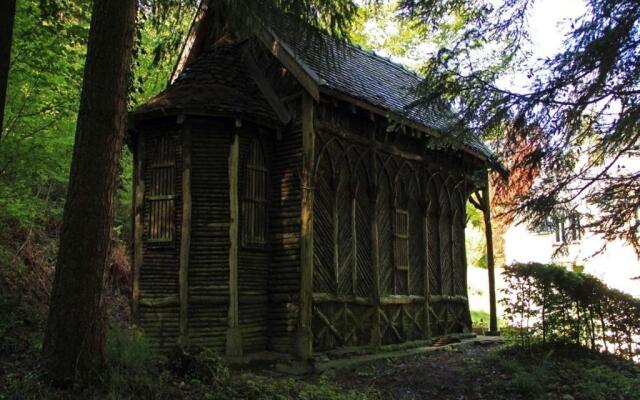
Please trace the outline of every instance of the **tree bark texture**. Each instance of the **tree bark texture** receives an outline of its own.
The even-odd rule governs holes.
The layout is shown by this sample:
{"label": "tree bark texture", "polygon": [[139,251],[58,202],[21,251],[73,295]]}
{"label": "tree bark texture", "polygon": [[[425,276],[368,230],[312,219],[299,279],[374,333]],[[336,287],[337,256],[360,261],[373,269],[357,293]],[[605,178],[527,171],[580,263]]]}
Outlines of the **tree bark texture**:
{"label": "tree bark texture", "polygon": [[2,137],[3,124],[8,82],[8,78],[10,66],[11,49],[16,6],[16,0],[2,0],[0,3],[0,137]]}
{"label": "tree bark texture", "polygon": [[74,149],[58,256],[43,347],[43,353],[47,369],[53,382],[62,385],[93,379],[97,374],[104,361],[105,334],[104,329],[104,310],[102,298],[104,272],[109,255],[118,167],[125,129],[128,81],[132,54],[136,9],[136,0],[94,0],[81,100],[77,123]]}

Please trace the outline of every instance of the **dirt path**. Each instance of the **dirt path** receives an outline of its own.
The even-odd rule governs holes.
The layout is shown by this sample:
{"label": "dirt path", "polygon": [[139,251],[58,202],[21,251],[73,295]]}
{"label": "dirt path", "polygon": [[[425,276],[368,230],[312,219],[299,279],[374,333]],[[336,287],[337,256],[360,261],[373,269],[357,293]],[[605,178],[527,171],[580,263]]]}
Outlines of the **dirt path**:
{"label": "dirt path", "polygon": [[492,355],[501,345],[494,343],[477,343],[451,348],[445,348],[436,352],[396,359],[384,359],[346,371],[333,372],[332,380],[345,389],[365,390],[371,386],[383,394],[384,398],[401,400],[420,399],[453,399],[457,400],[478,399],[514,399],[513,394],[498,393],[492,383],[505,378],[497,368],[493,366]]}

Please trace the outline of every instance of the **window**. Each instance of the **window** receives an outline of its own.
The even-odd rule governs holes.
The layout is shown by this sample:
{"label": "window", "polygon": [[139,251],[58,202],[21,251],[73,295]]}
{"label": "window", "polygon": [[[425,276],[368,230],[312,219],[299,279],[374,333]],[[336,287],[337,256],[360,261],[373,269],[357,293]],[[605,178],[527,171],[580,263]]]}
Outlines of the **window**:
{"label": "window", "polygon": [[565,210],[558,210],[553,217],[550,217],[548,223],[552,229],[550,229],[555,237],[555,242],[558,244],[566,244],[579,241],[582,237],[582,228],[580,225],[580,213],[573,211],[569,212]]}
{"label": "window", "polygon": [[397,209],[395,215],[395,230],[394,234],[395,242],[395,265],[398,270],[408,271],[409,267],[409,213],[405,210]]}
{"label": "window", "polygon": [[554,239],[557,244],[565,244],[575,242],[582,239],[581,214],[575,211],[569,211],[562,209],[558,209],[548,216],[532,229],[537,233],[543,235],[554,235]]}
{"label": "window", "polygon": [[149,166],[150,177],[149,182],[150,185],[147,199],[148,203],[148,241],[158,243],[169,243],[173,241],[175,233],[175,201],[176,197],[175,190],[176,169],[175,148],[173,141],[166,137],[162,137],[155,140],[153,156]]}
{"label": "window", "polygon": [[409,196],[407,190],[407,186],[405,182],[399,181],[396,186],[396,194],[394,203],[393,232],[393,261],[395,269],[395,278],[394,293],[404,295],[409,294],[410,245],[410,227]]}
{"label": "window", "polygon": [[268,206],[268,171],[262,147],[258,140],[253,140],[251,144],[246,164],[242,203],[243,220],[242,223],[242,234],[243,244],[247,246],[261,246],[267,244]]}

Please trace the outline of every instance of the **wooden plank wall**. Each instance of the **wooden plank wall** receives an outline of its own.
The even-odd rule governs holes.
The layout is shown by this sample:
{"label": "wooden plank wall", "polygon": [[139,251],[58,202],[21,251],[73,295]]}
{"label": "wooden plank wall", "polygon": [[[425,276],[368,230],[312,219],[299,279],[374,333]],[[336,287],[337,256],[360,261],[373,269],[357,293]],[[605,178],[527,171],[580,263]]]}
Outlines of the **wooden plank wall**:
{"label": "wooden plank wall", "polygon": [[[269,244],[261,246],[248,246],[239,240],[240,245],[238,258],[239,323],[242,335],[243,352],[247,353],[266,350],[268,342],[268,330],[269,254]],[[271,152],[271,142],[274,138],[273,134],[266,132],[252,124],[243,123],[240,136],[239,194],[241,203],[244,196],[243,191],[247,177],[247,170],[246,165],[252,140],[259,140],[267,158],[267,168],[270,168]],[[242,228],[244,224],[240,223],[239,238],[243,237]],[[242,222],[245,218],[241,213],[240,217]]]}
{"label": "wooden plank wall", "polygon": [[231,136],[234,130],[232,121],[226,123],[203,118],[190,120],[192,140],[192,228],[189,273],[189,303],[188,330],[190,343],[209,347],[223,353],[225,348],[225,340],[229,299],[228,277],[229,247],[229,187],[227,166]]}
{"label": "wooden plank wall", "polygon": [[[271,158],[271,173],[270,234],[269,239],[271,250],[269,274],[269,349],[290,354],[293,350],[297,324],[300,283],[300,214],[301,194],[299,177],[302,155],[301,131],[302,127],[299,114],[289,129],[282,133],[282,137],[274,143]],[[295,110],[296,101],[290,109]]]}
{"label": "wooden plank wall", "polygon": [[[145,331],[154,347],[160,350],[165,350],[174,346],[178,342],[180,312],[178,298],[179,273],[178,268],[181,231],[182,205],[180,194],[182,179],[180,172],[182,168],[182,149],[180,139],[180,127],[173,121],[162,120],[154,123],[145,124],[140,131],[141,138],[144,142],[144,154],[139,154],[143,159],[141,164],[143,168],[142,175],[146,183],[151,181],[151,171],[148,167],[149,160],[153,160],[156,140],[161,137],[169,138],[175,146],[176,151],[175,182],[176,192],[174,227],[175,225],[174,239],[171,243],[159,245],[150,244],[146,239],[149,234],[149,200],[144,200],[143,209],[142,261],[136,274],[139,278],[138,311],[136,318],[140,327]],[[151,185],[147,184],[144,188],[145,193],[144,198],[148,199]]]}

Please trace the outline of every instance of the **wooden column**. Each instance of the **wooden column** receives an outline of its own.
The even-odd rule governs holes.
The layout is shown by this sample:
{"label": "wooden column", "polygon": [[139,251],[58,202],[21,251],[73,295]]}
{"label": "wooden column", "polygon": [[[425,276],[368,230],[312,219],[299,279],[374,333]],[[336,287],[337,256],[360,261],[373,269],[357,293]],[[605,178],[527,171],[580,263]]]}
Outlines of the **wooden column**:
{"label": "wooden column", "polygon": [[[429,257],[429,249],[428,242],[429,244],[428,221],[428,214],[429,204],[426,199],[423,204],[423,210],[424,210],[422,227],[423,235],[423,243],[424,249],[423,253],[424,289],[424,296],[425,300],[424,309],[424,334],[426,339],[431,339],[432,334],[431,331],[430,308],[431,304],[430,297],[430,280]],[[426,198],[427,187],[425,183],[424,197]]]}
{"label": "wooden column", "polygon": [[312,302],[313,280],[314,254],[313,209],[314,194],[313,187],[313,172],[315,164],[315,141],[314,118],[314,104],[310,94],[304,93],[302,101],[302,159],[301,182],[301,244],[300,289],[300,308],[298,320],[298,328],[296,342],[298,356],[304,360],[310,359],[312,355],[312,333],[311,329],[312,317]]}
{"label": "wooden column", "polygon": [[184,126],[182,130],[182,153],[183,157],[182,168],[182,215],[179,275],[180,326],[180,335],[179,340],[181,345],[188,345],[188,291],[189,287],[188,278],[191,237],[191,214],[192,206],[191,183],[191,132],[189,126]]}
{"label": "wooden column", "polygon": [[144,194],[145,190],[144,177],[145,142],[142,134],[137,133],[136,138],[136,143],[134,149],[134,205],[133,238],[134,253],[133,268],[132,297],[132,313],[135,321],[139,323],[140,281],[140,273],[143,261],[144,209]]}
{"label": "wooden column", "polygon": [[495,265],[492,230],[490,200],[489,183],[486,187],[483,191],[482,198],[483,213],[484,219],[487,253],[486,255],[487,261],[489,284],[490,308],[490,316],[489,335],[498,335],[497,318],[496,293],[495,282]]}
{"label": "wooden column", "polygon": [[490,194],[488,180],[484,189],[480,189],[470,196],[469,200],[473,206],[483,212],[485,230],[486,248],[486,254],[488,274],[489,284],[490,310],[489,330],[488,335],[499,335],[497,324],[497,314],[495,280],[495,265],[492,230],[490,202]]}
{"label": "wooden column", "polygon": [[371,338],[371,345],[375,347],[381,346],[382,342],[381,326],[380,281],[379,242],[378,215],[378,171],[376,159],[376,142],[375,131],[372,131],[371,136],[370,151],[371,155],[370,160],[370,167],[373,174],[373,193],[371,193],[371,211],[370,215],[371,233],[372,257],[373,293],[374,312],[373,314]]}
{"label": "wooden column", "polygon": [[358,293],[357,290],[358,282],[358,255],[357,232],[357,227],[356,229],[357,220],[356,216],[357,210],[357,203],[356,196],[358,195],[359,187],[353,193],[351,201],[351,229],[352,251],[353,256],[352,259],[352,294],[357,297]]}
{"label": "wooden column", "polygon": [[238,130],[241,126],[241,121],[238,120],[232,138],[228,162],[229,190],[229,207],[230,211],[229,228],[229,296],[228,319],[228,327],[226,337],[226,356],[237,357],[242,356],[242,339],[239,327],[238,277],[238,235],[239,213],[238,175],[239,169],[239,157],[240,147]]}

